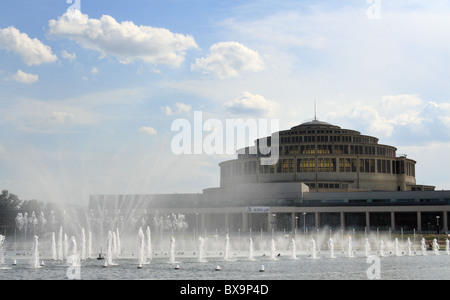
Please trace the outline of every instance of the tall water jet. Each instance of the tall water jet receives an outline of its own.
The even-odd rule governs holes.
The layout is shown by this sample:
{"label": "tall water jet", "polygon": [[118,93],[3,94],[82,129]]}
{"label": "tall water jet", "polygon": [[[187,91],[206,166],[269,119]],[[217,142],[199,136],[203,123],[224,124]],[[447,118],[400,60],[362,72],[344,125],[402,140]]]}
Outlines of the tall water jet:
{"label": "tall water jet", "polygon": [[40,267],[39,258],[39,249],[38,236],[34,235],[34,240],[32,252],[31,267],[34,268],[38,268]]}
{"label": "tall water jet", "polygon": [[57,256],[56,243],[55,233],[53,231],[52,233],[52,241],[51,248],[52,256],[52,260],[57,260]]}
{"label": "tall water jet", "polygon": [[413,255],[412,252],[412,243],[409,237],[407,239],[407,254],[408,256],[412,256]]}
{"label": "tall water jet", "polygon": [[81,260],[86,260],[86,241],[85,230],[86,229],[82,228],[81,239]]}
{"label": "tall water jet", "polygon": [[121,253],[121,242],[119,233],[119,229],[117,227],[116,230],[116,244],[117,248],[116,253],[116,257],[120,257]]}
{"label": "tall water jet", "polygon": [[4,254],[3,245],[5,240],[5,236],[1,235],[0,236],[0,269],[3,266],[4,262]]}
{"label": "tall water jet", "polygon": [[230,259],[230,245],[229,236],[230,235],[226,234],[225,239],[225,244],[224,255],[224,259],[225,261],[229,261]]}
{"label": "tall water jet", "polygon": [[290,247],[291,251],[291,258],[293,259],[297,259],[296,250],[296,243],[294,239],[291,239]]}
{"label": "tall water jet", "polygon": [[348,237],[347,249],[348,255],[349,258],[353,257],[353,249],[352,238],[350,237]]}
{"label": "tall water jet", "polygon": [[107,250],[107,263],[108,265],[112,265],[113,263],[113,236],[111,231],[108,232]]}
{"label": "tall water jet", "polygon": [[175,257],[175,238],[172,236],[170,243],[170,263],[174,263],[176,262]]}
{"label": "tall water jet", "polygon": [[205,248],[204,239],[203,237],[199,237],[198,240],[198,261],[201,262],[206,262],[205,257]]}
{"label": "tall water jet", "polygon": [[400,252],[399,242],[398,238],[395,238],[394,243],[395,256],[401,256],[401,250]]}
{"label": "tall water jet", "polygon": [[64,238],[63,253],[63,257],[64,259],[68,257],[69,246],[69,242],[67,234],[64,234]]}
{"label": "tall water jet", "polygon": [[427,255],[426,250],[426,243],[425,238],[422,238],[421,241],[421,245],[422,255],[425,255],[423,256]]}
{"label": "tall water jet", "polygon": [[144,255],[145,249],[145,237],[143,232],[142,227],[140,227],[138,233],[139,240],[138,259],[138,264],[141,265],[145,263],[145,259]]}
{"label": "tall water jet", "polygon": [[87,253],[87,257],[88,259],[91,258],[92,254],[92,233],[89,229],[88,234],[88,240]]}
{"label": "tall water jet", "polygon": [[271,258],[272,260],[276,260],[276,248],[274,239],[271,239],[271,246],[270,244],[271,252]]}
{"label": "tall water jet", "polygon": [[63,251],[63,232],[62,225],[59,230],[58,237],[58,260],[62,261],[64,256]]}
{"label": "tall water jet", "polygon": [[76,239],[73,235],[71,238],[71,246],[72,252],[71,250],[71,255],[77,255],[78,252]]}
{"label": "tall water jet", "polygon": [[252,238],[250,238],[249,241],[249,248],[248,259],[251,261],[255,260],[254,259],[254,247]]}
{"label": "tall water jet", "polygon": [[439,245],[436,238],[434,239],[433,240],[433,251],[435,255],[439,255]]}
{"label": "tall water jet", "polygon": [[328,243],[327,241],[328,248],[330,252],[330,258],[336,258],[334,254],[334,243],[332,238],[329,238]]}
{"label": "tall water jet", "polygon": [[370,255],[371,246],[370,245],[369,238],[365,238],[365,257],[369,257]]}
{"label": "tall water jet", "polygon": [[152,258],[152,252],[151,237],[151,233],[150,228],[148,225],[146,229],[147,243],[146,242],[147,249],[147,253],[146,255],[147,259],[151,260]]}
{"label": "tall water jet", "polygon": [[117,237],[116,232],[113,231],[112,234],[112,254],[113,258],[117,258],[118,256],[118,250]]}
{"label": "tall water jet", "polygon": [[445,239],[446,247],[446,254],[449,255],[450,255],[450,242],[448,238]]}
{"label": "tall water jet", "polygon": [[314,239],[312,239],[311,242],[311,258],[315,259],[317,258],[316,249],[316,243]]}
{"label": "tall water jet", "polygon": [[379,253],[382,258],[384,255],[385,245],[383,240],[381,240],[379,244]]}

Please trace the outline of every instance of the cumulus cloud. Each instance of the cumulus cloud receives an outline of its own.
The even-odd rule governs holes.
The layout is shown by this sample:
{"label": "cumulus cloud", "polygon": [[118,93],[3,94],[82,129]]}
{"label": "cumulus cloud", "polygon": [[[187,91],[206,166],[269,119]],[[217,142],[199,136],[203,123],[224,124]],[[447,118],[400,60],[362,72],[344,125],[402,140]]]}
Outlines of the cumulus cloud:
{"label": "cumulus cloud", "polygon": [[39,80],[39,76],[34,74],[28,73],[26,73],[20,70],[18,70],[11,78],[16,81],[19,82],[27,84],[29,84],[37,82]]}
{"label": "cumulus cloud", "polygon": [[150,135],[152,136],[157,135],[157,130],[151,127],[148,127],[144,126],[140,128],[139,131],[140,132],[145,134]]}
{"label": "cumulus cloud", "polygon": [[[137,26],[132,21],[117,22],[112,16],[104,15],[99,19],[88,18],[89,16],[78,11],[70,13],[66,13],[57,20],[49,20],[49,36],[65,38],[75,41],[84,48],[94,50],[106,55],[110,55],[115,57],[122,63],[130,63],[138,59],[148,63],[159,64],[165,64],[173,66],[179,66],[184,60],[186,50],[198,47],[192,36],[174,33],[164,28],[156,28],[148,26]],[[78,14],[75,18],[74,13]]]}
{"label": "cumulus cloud", "polygon": [[189,113],[191,109],[191,105],[188,105],[180,102],[176,102],[173,108],[169,106],[166,106],[162,108],[163,112],[167,115],[169,116],[173,115],[177,115],[185,113]]}
{"label": "cumulus cloud", "polygon": [[221,42],[211,46],[209,55],[205,57],[197,59],[195,63],[191,65],[191,70],[196,71],[201,71],[205,73],[210,73],[215,75],[221,79],[236,77],[245,72],[256,72],[264,69],[264,63],[257,52],[237,42]]}
{"label": "cumulus cloud", "polygon": [[370,102],[359,102],[347,104],[347,108],[328,113],[327,120],[339,124],[350,124],[352,128],[358,128],[369,131],[366,133],[382,137],[400,139],[420,135],[422,141],[428,139],[432,139],[436,136],[444,137],[449,136],[450,122],[450,103],[439,103],[432,101],[426,101],[422,99],[417,95],[388,95]]}
{"label": "cumulus cloud", "polygon": [[69,53],[68,51],[64,50],[62,50],[61,53],[61,57],[71,62],[75,61],[77,56],[76,55],[75,53]]}
{"label": "cumulus cloud", "polygon": [[39,65],[41,64],[55,62],[57,59],[56,55],[53,54],[51,48],[35,38],[31,39],[26,33],[22,33],[17,29],[13,26],[11,26],[0,30],[0,48],[17,54],[21,57],[24,63],[29,66],[34,65]]}
{"label": "cumulus cloud", "polygon": [[240,97],[232,101],[225,103],[224,107],[230,112],[237,115],[246,115],[269,116],[274,115],[279,105],[275,102],[267,100],[262,95],[252,94],[246,91],[244,91]]}

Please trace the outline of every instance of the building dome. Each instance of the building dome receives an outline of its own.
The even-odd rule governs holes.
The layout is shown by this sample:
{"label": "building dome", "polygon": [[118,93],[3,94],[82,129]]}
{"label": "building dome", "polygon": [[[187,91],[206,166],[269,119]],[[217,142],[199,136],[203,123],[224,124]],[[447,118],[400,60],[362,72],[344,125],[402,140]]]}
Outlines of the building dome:
{"label": "building dome", "polygon": [[[310,191],[354,190],[385,191],[400,191],[411,190],[416,183],[415,178],[415,161],[404,156],[396,157],[396,150],[394,146],[379,144],[379,138],[366,135],[362,135],[359,131],[347,129],[325,122],[314,119],[293,127],[288,130],[280,131],[270,137],[256,140],[254,146],[244,148],[239,150],[237,159],[226,161],[219,164],[221,169],[221,187],[229,187],[239,183],[290,182],[302,182],[309,186]],[[260,150],[260,145],[274,146],[276,142],[278,144],[279,156],[271,166],[260,162],[268,155],[263,155]]]}

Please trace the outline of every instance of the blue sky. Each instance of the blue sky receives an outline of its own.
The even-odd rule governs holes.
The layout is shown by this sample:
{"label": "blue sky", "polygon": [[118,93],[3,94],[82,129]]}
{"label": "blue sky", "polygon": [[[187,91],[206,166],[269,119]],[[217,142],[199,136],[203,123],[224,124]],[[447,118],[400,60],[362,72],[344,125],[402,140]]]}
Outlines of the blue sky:
{"label": "blue sky", "polygon": [[450,189],[450,178],[447,173],[450,163],[446,156],[450,149],[450,4],[446,1],[381,0],[327,1],[175,1],[156,1],[82,0],[72,3],[61,0],[2,0],[0,6],[0,185],[24,199],[86,203],[90,193],[173,193],[196,192],[219,185],[219,162],[233,158],[233,155],[174,155],[171,150],[172,122],[180,118],[192,120],[195,111],[201,111],[204,118],[231,119],[235,118],[280,119],[280,129],[287,129],[313,117],[316,99],[319,119],[378,137],[381,143],[397,146],[399,153],[417,160],[417,183],[436,185],[437,189]]}

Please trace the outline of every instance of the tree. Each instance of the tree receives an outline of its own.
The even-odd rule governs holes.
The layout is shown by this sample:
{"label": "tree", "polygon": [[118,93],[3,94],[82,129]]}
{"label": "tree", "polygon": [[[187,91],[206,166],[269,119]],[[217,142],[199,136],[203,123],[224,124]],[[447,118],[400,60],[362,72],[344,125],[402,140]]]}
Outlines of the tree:
{"label": "tree", "polygon": [[0,209],[18,209],[22,202],[17,195],[13,194],[8,192],[8,190],[3,190],[0,196]]}

